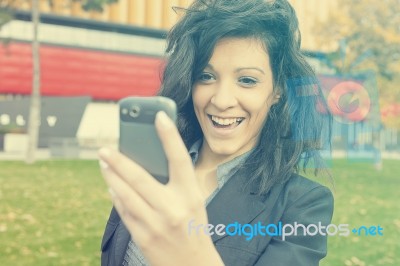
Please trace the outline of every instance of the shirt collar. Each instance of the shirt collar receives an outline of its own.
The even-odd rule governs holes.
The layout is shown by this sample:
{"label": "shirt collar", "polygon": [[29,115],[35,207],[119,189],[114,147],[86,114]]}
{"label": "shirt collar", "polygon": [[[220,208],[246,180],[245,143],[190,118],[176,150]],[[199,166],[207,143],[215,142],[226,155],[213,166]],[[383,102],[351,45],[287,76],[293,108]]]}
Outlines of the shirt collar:
{"label": "shirt collar", "polygon": [[[252,150],[249,151],[236,157],[229,161],[224,163],[217,166],[217,181],[219,190],[238,169],[240,165],[244,163],[246,159],[250,154]],[[199,151],[201,147],[203,140],[199,139],[190,147],[189,152],[190,155],[194,166],[197,161],[199,155]]]}

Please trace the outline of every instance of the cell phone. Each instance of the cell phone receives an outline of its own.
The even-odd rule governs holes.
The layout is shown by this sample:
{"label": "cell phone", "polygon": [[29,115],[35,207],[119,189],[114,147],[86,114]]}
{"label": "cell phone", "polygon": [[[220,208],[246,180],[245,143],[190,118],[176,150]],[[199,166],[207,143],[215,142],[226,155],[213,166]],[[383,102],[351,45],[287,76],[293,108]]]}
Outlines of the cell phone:
{"label": "cell phone", "polygon": [[165,184],[169,181],[168,162],[165,153],[155,127],[155,117],[158,111],[164,111],[176,124],[177,110],[175,102],[171,99],[159,96],[153,97],[130,97],[124,98],[119,101],[120,129],[119,146],[119,151],[140,165],[156,178],[161,183]]}

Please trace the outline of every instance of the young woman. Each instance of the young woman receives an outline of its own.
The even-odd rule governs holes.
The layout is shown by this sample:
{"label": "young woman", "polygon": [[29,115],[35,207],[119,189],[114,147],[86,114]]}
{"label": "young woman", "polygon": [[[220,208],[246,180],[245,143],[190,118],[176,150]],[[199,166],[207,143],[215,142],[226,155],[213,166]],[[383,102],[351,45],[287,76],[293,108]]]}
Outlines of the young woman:
{"label": "young woman", "polygon": [[[156,116],[156,126],[169,162],[170,180],[167,185],[160,184],[144,169],[118,152],[104,148],[99,151],[102,173],[110,189],[114,205],[102,240],[102,265],[235,265],[308,266],[317,265],[326,254],[327,237],[323,227],[330,223],[333,210],[333,196],[328,188],[295,174],[312,159],[315,165],[321,161],[318,151],[322,144],[323,130],[330,120],[330,115],[323,111],[324,103],[315,75],[300,51],[300,36],[295,12],[286,0],[199,0],[194,2],[168,36],[167,61],[163,74],[162,87],[159,94],[174,99],[179,109],[177,128],[162,111]],[[292,230],[297,223],[297,234]]]}

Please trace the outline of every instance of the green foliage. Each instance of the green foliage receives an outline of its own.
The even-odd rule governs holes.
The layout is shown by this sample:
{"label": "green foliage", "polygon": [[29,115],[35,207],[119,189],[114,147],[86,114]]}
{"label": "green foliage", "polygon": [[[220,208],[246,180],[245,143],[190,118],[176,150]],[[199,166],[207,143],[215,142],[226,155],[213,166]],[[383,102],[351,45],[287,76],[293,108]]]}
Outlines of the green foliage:
{"label": "green foliage", "polygon": [[11,19],[12,21],[13,16],[11,11],[10,8],[13,2],[16,2],[13,0],[0,0],[0,31],[2,27],[2,26],[9,22]]}
{"label": "green foliage", "polygon": [[354,0],[339,0],[339,9],[332,11],[328,20],[317,28],[318,33],[317,35],[321,40],[338,43],[338,50],[333,53],[331,58],[337,67],[338,71],[345,72],[368,68],[372,68],[385,78],[390,79],[399,71],[400,57],[400,18],[398,14],[400,13],[400,0],[372,0],[368,1]]}
{"label": "green foliage", "polygon": [[[11,7],[16,6],[17,1],[15,0],[0,0],[0,29],[1,31],[1,27],[13,19],[13,16]],[[94,10],[92,11],[102,12],[104,11],[104,7],[105,5],[115,3],[119,1],[117,0],[71,0],[75,2],[79,2],[82,4],[82,8],[87,11]],[[54,3],[54,0],[48,0],[48,1],[51,7]],[[22,0],[19,2],[24,1],[29,2],[32,0]]]}
{"label": "green foliage", "polygon": [[101,12],[105,11],[104,10],[104,5],[118,2],[118,0],[73,0],[73,1],[82,3],[82,8],[87,11],[91,10]]}
{"label": "green foliage", "polygon": [[[337,73],[349,74],[367,70],[368,71],[373,70],[377,75],[378,86],[380,97],[380,106],[387,106],[400,102],[400,95],[398,85],[400,78],[400,0],[372,0],[368,1],[356,0],[338,0],[339,4],[337,10],[332,10],[326,22],[321,24],[316,27],[317,37],[320,43],[336,43],[338,47],[336,51],[331,52],[328,56],[331,63],[336,69]],[[383,117],[383,122],[386,126],[400,128],[400,118],[395,116]]]}

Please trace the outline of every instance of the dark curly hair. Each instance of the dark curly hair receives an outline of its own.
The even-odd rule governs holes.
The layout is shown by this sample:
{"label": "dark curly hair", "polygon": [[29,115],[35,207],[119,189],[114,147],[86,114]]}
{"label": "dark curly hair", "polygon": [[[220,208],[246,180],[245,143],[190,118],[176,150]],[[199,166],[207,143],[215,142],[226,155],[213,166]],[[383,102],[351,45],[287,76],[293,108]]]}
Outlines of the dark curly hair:
{"label": "dark curly hair", "polygon": [[168,35],[167,58],[165,68],[162,75],[162,85],[159,95],[171,98],[178,104],[178,128],[185,143],[188,148],[203,135],[195,114],[192,99],[192,90],[198,76],[203,71],[211,57],[216,43],[223,38],[253,38],[261,41],[270,58],[270,65],[273,73],[274,93],[280,95],[280,100],[270,108],[266,121],[262,129],[257,145],[248,158],[242,168],[249,177],[249,182],[257,182],[260,194],[266,193],[275,184],[287,181],[293,173],[305,168],[312,161],[317,173],[323,161],[318,150],[323,146],[330,145],[331,118],[322,95],[321,88],[313,70],[304,57],[300,49],[301,38],[298,26],[298,21],[294,10],[287,0],[266,1],[262,0],[197,0],[187,9],[177,9],[185,12],[184,16],[171,30]]}

